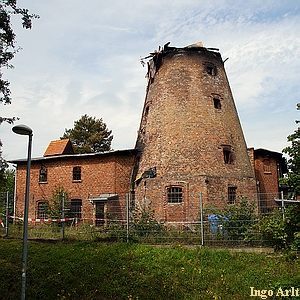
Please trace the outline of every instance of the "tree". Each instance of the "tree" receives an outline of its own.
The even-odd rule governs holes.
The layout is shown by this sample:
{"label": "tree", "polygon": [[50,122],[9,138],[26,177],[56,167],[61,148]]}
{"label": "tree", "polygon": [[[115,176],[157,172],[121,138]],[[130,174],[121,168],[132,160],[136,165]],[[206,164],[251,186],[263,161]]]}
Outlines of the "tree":
{"label": "tree", "polygon": [[[9,68],[13,68],[13,65],[9,63],[14,57],[16,53],[21,49],[16,47],[16,35],[13,31],[11,21],[11,15],[19,15],[21,16],[23,28],[27,29],[31,29],[32,25],[32,19],[40,17],[34,14],[29,14],[28,9],[20,8],[17,5],[17,0],[0,0],[0,64],[0,68],[4,67]],[[4,104],[11,104],[11,92],[9,87],[10,83],[9,81],[2,79],[2,71],[0,71],[0,101]],[[4,121],[11,123],[15,122],[15,117],[8,118],[4,117],[0,117],[0,124]]]}
{"label": "tree", "polygon": [[[300,137],[300,128],[298,128],[295,132],[287,137],[287,141],[292,143],[291,144],[291,145],[283,149],[282,152],[287,154],[288,156],[287,160],[288,170],[287,178],[284,178],[282,183],[284,183],[294,188],[295,197],[296,196],[300,195],[300,143],[299,145]],[[297,108],[299,111],[299,105],[298,103],[298,108]]]}
{"label": "tree", "polygon": [[97,119],[94,117],[90,117],[85,113],[79,120],[74,122],[74,129],[65,129],[65,133],[61,139],[69,138],[73,144],[75,153],[87,153],[102,152],[111,150],[111,143],[114,136],[111,135],[112,131],[108,129],[106,125],[102,119]]}

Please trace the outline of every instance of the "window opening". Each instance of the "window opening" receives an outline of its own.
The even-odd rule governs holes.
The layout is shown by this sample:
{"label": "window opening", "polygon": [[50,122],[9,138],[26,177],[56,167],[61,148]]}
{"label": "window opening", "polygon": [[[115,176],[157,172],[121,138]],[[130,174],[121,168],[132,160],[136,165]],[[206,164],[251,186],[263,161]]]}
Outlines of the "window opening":
{"label": "window opening", "polygon": [[213,76],[217,75],[217,70],[216,66],[212,63],[206,63],[206,70],[208,74]]}
{"label": "window opening", "polygon": [[145,110],[145,116],[147,116],[149,112],[149,106],[147,106]]}
{"label": "window opening", "polygon": [[44,167],[46,166],[42,166],[39,173],[39,182],[47,182],[47,169]]}
{"label": "window opening", "polygon": [[48,215],[49,204],[48,202],[40,201],[38,203],[38,209],[37,218],[40,219],[46,219]]}
{"label": "window opening", "polygon": [[271,171],[270,160],[268,159],[266,159],[263,161],[264,165],[264,173],[271,173]]}
{"label": "window opening", "polygon": [[167,188],[167,191],[168,203],[182,203],[183,199],[183,191],[181,187],[171,187]]}
{"label": "window opening", "polygon": [[237,188],[235,187],[228,187],[228,203],[230,204],[234,204],[236,200],[236,192]]}
{"label": "window opening", "polygon": [[226,164],[231,164],[232,162],[232,156],[231,149],[226,147],[227,148],[223,148],[223,152],[224,162]]}
{"label": "window opening", "polygon": [[82,200],[80,199],[72,199],[71,202],[70,210],[70,214],[72,218],[77,218],[81,219],[82,217]]}
{"label": "window opening", "polygon": [[81,180],[81,167],[79,166],[77,166],[73,168],[73,179],[74,181],[78,181]]}
{"label": "window opening", "polygon": [[214,103],[214,107],[217,109],[221,109],[221,102],[219,98],[213,98]]}

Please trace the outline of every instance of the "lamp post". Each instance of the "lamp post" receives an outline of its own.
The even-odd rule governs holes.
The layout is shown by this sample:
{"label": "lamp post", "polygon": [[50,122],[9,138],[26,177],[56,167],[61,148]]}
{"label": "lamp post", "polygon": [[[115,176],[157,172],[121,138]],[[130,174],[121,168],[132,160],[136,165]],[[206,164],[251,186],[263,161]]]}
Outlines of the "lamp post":
{"label": "lamp post", "polygon": [[31,158],[31,154],[32,142],[33,132],[31,128],[25,125],[17,125],[12,128],[12,131],[17,134],[29,136],[28,147],[27,165],[26,182],[25,199],[24,210],[24,214],[23,237],[22,260],[22,275],[21,296],[21,300],[25,300],[26,282],[26,278],[27,256],[27,251],[28,229],[28,213],[29,199],[30,177]]}

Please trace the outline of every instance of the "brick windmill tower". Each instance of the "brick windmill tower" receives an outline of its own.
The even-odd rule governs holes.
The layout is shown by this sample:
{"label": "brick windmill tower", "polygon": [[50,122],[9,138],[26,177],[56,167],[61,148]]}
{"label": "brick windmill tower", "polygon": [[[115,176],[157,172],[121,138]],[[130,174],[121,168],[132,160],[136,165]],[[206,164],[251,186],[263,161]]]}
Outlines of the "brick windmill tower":
{"label": "brick windmill tower", "polygon": [[161,49],[152,53],[147,57],[148,73],[148,83],[142,116],[136,144],[137,158],[133,174],[132,185],[135,192],[135,205],[142,207],[151,205],[157,219],[166,222],[188,222],[196,219],[199,215],[199,194],[203,195],[204,204],[212,203],[221,206],[227,203],[234,203],[238,195],[256,195],[256,183],[253,169],[248,156],[245,140],[224,67],[224,63],[218,50],[204,48],[200,42],[183,48],[170,47],[168,43]]}

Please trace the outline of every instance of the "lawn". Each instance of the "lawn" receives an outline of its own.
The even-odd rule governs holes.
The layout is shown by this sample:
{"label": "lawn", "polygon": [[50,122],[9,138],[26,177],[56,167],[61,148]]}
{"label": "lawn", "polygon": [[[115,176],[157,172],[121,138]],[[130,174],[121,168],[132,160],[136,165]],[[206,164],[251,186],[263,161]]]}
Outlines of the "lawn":
{"label": "lawn", "polygon": [[[105,244],[97,242],[45,242],[29,241],[28,248],[27,280],[26,293],[27,299],[166,299],[243,299],[266,299],[267,294],[255,297],[250,296],[251,287],[256,290],[265,290],[273,292],[273,297],[268,296],[269,299],[288,299],[281,292],[276,296],[279,291],[292,288],[300,290],[299,257],[295,254],[288,254],[276,253],[272,254],[260,253],[232,252],[228,250],[217,250],[195,247],[187,249],[179,245],[164,247],[159,247],[136,244],[117,243],[113,244]],[[0,238],[0,299],[19,299],[21,288],[21,270],[22,240]],[[300,299],[300,297],[292,296],[292,299]]]}

